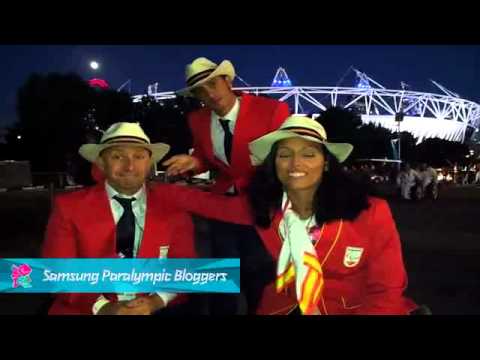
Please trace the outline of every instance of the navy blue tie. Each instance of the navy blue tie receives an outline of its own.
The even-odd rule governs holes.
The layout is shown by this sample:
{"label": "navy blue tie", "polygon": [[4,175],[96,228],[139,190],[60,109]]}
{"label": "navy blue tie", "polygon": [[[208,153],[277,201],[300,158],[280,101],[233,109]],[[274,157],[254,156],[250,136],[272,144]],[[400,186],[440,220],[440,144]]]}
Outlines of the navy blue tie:
{"label": "navy blue tie", "polygon": [[117,224],[116,233],[116,247],[117,253],[121,253],[127,258],[132,258],[135,238],[135,217],[132,208],[132,203],[136,198],[121,198],[117,196],[114,196],[114,199],[120,203],[123,207],[124,211],[122,215]]}
{"label": "navy blue tie", "polygon": [[221,119],[219,119],[221,125],[223,129],[225,134],[224,139],[224,146],[225,154],[229,164],[231,163],[231,153],[232,149],[233,135],[230,130],[229,127],[229,120]]}

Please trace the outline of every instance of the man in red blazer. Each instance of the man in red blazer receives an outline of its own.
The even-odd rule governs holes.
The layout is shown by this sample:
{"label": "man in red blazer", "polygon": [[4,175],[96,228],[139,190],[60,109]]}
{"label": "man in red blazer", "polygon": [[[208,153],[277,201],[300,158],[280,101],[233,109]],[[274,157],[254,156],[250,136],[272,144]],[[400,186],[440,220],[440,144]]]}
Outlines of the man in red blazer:
{"label": "man in red blazer", "polygon": [[[198,58],[186,67],[186,82],[188,87],[178,92],[187,96],[193,96],[202,102],[206,107],[189,114],[188,119],[193,139],[193,155],[175,155],[163,163],[167,168],[168,175],[176,175],[191,172],[197,174],[211,169],[218,173],[215,184],[212,188],[212,192],[223,193],[230,191],[243,192],[248,183],[254,169],[251,163],[248,147],[248,143],[278,128],[289,115],[288,105],[270,98],[235,92],[232,89],[232,82],[235,76],[235,70],[230,61],[225,60],[218,65],[205,58]],[[225,136],[225,131],[231,133]],[[232,138],[228,145],[230,134]]]}
{"label": "man in red blazer", "polygon": [[[159,161],[169,150],[169,145],[160,143],[153,145],[137,123],[115,123],[105,132],[99,144],[84,144],[79,151],[84,158],[95,163],[104,175],[105,179],[92,187],[57,196],[48,224],[42,254],[45,258],[115,258],[122,257],[157,258],[162,257],[185,258],[195,257],[193,237],[193,226],[189,215],[173,207],[171,203],[165,200],[162,188],[145,182],[153,164]],[[51,314],[144,314],[150,314],[164,308],[168,303],[182,303],[182,296],[170,293],[160,293],[137,295],[133,294],[86,294],[72,293],[58,294],[49,312]]]}
{"label": "man in red blazer", "polygon": [[[205,107],[189,114],[188,119],[193,139],[193,153],[189,155],[176,155],[162,163],[167,167],[167,175],[176,175],[190,173],[197,174],[210,170],[216,173],[215,183],[211,189],[214,193],[235,195],[245,192],[255,168],[251,164],[248,143],[278,128],[289,115],[288,105],[273,99],[232,91],[232,82],[235,76],[235,69],[230,61],[224,60],[219,65],[201,56],[186,66],[186,88],[178,92],[183,95],[195,97],[203,103]],[[267,254],[258,235],[252,227],[222,223],[211,221],[211,227],[213,257],[240,257],[242,272],[242,292],[247,289],[250,275],[254,277],[263,258],[257,254]],[[235,304],[225,299],[233,297],[225,295],[210,309],[215,313],[218,308],[220,314],[239,313]]]}

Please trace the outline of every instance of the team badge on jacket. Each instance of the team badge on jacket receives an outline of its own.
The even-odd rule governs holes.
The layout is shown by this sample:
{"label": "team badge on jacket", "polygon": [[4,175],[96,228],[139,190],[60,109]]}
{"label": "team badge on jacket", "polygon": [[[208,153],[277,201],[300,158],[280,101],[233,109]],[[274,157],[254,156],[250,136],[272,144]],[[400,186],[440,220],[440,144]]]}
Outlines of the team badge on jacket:
{"label": "team badge on jacket", "polygon": [[167,258],[169,247],[170,246],[160,246],[159,251],[159,258]]}
{"label": "team badge on jacket", "polygon": [[353,267],[359,264],[364,249],[363,248],[347,246],[346,249],[344,257],[343,263],[345,267]]}

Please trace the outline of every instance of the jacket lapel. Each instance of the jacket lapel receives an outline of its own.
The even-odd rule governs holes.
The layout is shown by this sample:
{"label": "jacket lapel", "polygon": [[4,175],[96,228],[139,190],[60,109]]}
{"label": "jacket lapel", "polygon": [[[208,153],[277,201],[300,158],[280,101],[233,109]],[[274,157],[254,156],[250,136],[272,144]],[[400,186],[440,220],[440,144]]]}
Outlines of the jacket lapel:
{"label": "jacket lapel", "polygon": [[107,193],[106,193],[104,181],[91,188],[79,210],[82,214],[79,226],[79,236],[84,238],[79,242],[80,250],[82,256],[89,257],[116,257],[115,225]]}
{"label": "jacket lapel", "polygon": [[211,111],[206,110],[200,116],[204,119],[198,123],[202,125],[198,128],[200,132],[199,137],[205,139],[201,143],[205,144],[205,156],[212,161],[216,159],[214,155],[212,138],[211,133]]}
{"label": "jacket lapel", "polygon": [[143,237],[136,257],[144,258],[159,257],[160,253],[160,247],[169,245],[167,240],[170,236],[167,225],[164,220],[165,214],[164,212],[165,204],[159,199],[155,197],[155,192],[149,184],[146,185],[146,207],[144,228]]}
{"label": "jacket lapel", "polygon": [[282,240],[279,234],[278,229],[280,221],[281,221],[282,215],[281,211],[277,211],[273,219],[270,227],[266,229],[258,227],[256,228],[265,246],[275,260],[279,260],[278,259],[282,245]]}
{"label": "jacket lapel", "polygon": [[251,120],[249,113],[251,109],[252,96],[243,94],[241,97],[239,113],[235,124],[232,148],[232,154],[230,172],[234,175],[242,175],[236,173],[242,169],[245,169],[245,163],[250,164],[248,145],[246,149],[244,145],[249,143],[249,137],[248,135],[253,125],[250,120]]}
{"label": "jacket lapel", "polygon": [[325,224],[319,240],[315,247],[317,252],[317,256],[322,266],[329,260],[340,242],[340,241],[343,236],[344,223],[343,219],[338,221],[334,221]]}

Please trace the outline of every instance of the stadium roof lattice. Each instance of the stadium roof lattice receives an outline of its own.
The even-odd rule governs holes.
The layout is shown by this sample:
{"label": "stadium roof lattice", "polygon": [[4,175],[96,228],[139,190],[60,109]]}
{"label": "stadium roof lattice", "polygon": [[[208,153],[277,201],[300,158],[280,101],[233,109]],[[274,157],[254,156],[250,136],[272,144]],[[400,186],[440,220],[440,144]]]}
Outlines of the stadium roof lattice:
{"label": "stadium roof lattice", "polygon": [[[472,101],[460,97],[432,80],[435,85],[444,93],[443,95],[432,93],[411,91],[404,85],[401,90],[388,89],[366,75],[352,67],[359,80],[356,87],[324,86],[291,86],[290,79],[286,86],[278,86],[258,87],[254,86],[244,87],[238,87],[234,89],[258,95],[266,95],[289,103],[293,113],[311,113],[323,111],[330,107],[342,107],[346,109],[354,109],[359,112],[364,123],[373,123],[394,131],[398,131],[398,124],[395,120],[395,115],[401,112],[405,115],[400,126],[402,131],[406,131],[412,134],[420,142],[427,138],[439,138],[452,141],[462,142],[466,140],[467,129],[476,130],[480,128],[480,105]],[[157,100],[176,98],[175,91],[149,93]],[[281,68],[277,72],[275,78],[288,79],[285,69]],[[134,102],[140,101],[144,94],[132,96]]]}

